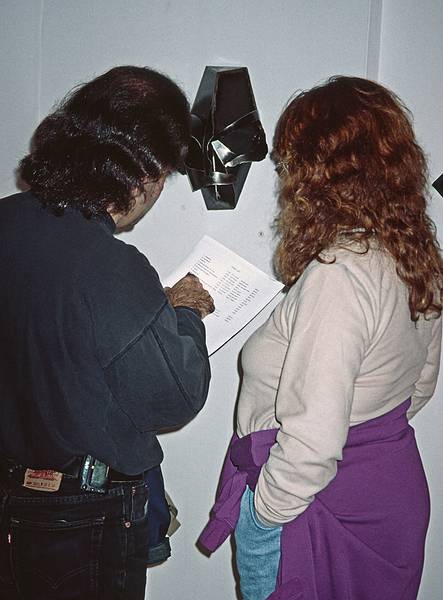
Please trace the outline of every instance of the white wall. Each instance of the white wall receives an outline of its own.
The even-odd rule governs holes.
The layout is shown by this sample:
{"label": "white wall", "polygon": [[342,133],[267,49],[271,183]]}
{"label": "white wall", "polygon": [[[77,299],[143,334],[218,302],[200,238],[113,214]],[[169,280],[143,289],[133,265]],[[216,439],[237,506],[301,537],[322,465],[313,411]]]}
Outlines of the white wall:
{"label": "white wall", "polygon": [[[419,61],[407,60],[402,51],[411,28],[416,52],[437,69],[438,50],[442,48],[434,18],[443,15],[437,1],[428,3],[437,13],[428,15],[429,23],[416,28],[417,12],[413,0],[393,2],[386,0],[383,15],[382,54],[379,58],[381,0],[267,0],[125,0],[0,0],[0,57],[2,133],[0,137],[0,195],[14,192],[13,168],[26,147],[33,127],[70,88],[118,64],[145,64],[163,70],[182,85],[192,101],[205,65],[247,65],[265,130],[271,143],[273,128],[284,103],[295,89],[309,87],[330,75],[340,73],[376,77],[380,65],[383,81],[402,88],[398,91],[413,108],[433,156],[438,156],[437,142],[431,147],[429,133],[437,130],[427,121],[426,108],[436,100],[412,86],[417,74],[424,78]],[[208,403],[197,419],[182,431],[162,437],[165,454],[164,469],[167,487],[179,507],[183,526],[172,540],[174,557],[165,565],[149,571],[149,600],[196,600],[207,597],[226,600],[235,598],[228,543],[208,560],[193,545],[204,523],[214,495],[224,451],[232,431],[233,414],[238,387],[237,359],[244,340],[269,314],[271,306],[211,359],[213,376]],[[272,167],[269,160],[252,166],[236,211],[207,212],[200,193],[192,194],[184,176],[169,182],[162,198],[135,231],[124,238],[146,254],[162,276],[167,274],[205,232],[221,241],[267,272],[271,272],[272,236],[270,227],[275,211]],[[438,438],[438,402],[417,423],[434,492],[442,489],[433,437]],[[443,540],[438,534],[443,512],[435,501],[435,535],[431,535],[425,586],[436,586],[439,578],[438,560]],[[429,44],[435,44],[435,55],[420,44],[429,39],[428,25],[434,33]],[[395,11],[407,3],[411,11],[401,10],[402,28]],[[412,67],[418,72],[400,74]],[[439,596],[423,595],[430,600]]]}
{"label": "white wall", "polygon": [[15,2],[0,0],[0,112],[1,117],[0,136],[0,195],[15,191],[15,170],[19,160],[27,150],[30,133],[38,123],[40,72],[40,32],[41,10],[40,1],[19,0]]}
{"label": "white wall", "polygon": [[[443,172],[443,120],[442,116],[443,86],[441,63],[443,56],[443,2],[439,0],[427,0],[421,3],[414,0],[383,0],[380,65],[379,77],[381,82],[396,91],[413,113],[416,133],[428,156],[431,183]],[[433,400],[413,421],[429,482],[432,500],[431,521],[427,544],[425,568],[419,598],[423,600],[440,600],[443,596],[441,577],[443,550],[443,470],[442,466],[443,448],[443,437],[441,433],[442,413],[443,371]],[[430,212],[438,228],[440,243],[443,239],[443,198],[433,190]]]}

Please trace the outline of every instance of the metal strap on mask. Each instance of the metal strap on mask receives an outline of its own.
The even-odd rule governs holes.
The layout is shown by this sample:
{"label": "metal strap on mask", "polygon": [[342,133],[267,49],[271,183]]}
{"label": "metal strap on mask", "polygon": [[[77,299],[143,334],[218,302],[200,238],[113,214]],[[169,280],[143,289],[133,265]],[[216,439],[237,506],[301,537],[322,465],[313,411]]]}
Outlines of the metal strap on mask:
{"label": "metal strap on mask", "polygon": [[214,133],[203,147],[204,131],[204,124],[198,116],[192,114],[191,131],[192,129],[191,142],[196,152],[201,155],[202,163],[207,166],[207,170],[194,168],[187,163],[186,168],[193,191],[206,187],[225,185],[232,185],[236,179],[236,174],[228,171],[211,170],[210,165],[215,165],[215,155],[223,168],[227,169],[235,167],[243,163],[259,161],[266,157],[267,147],[264,132],[259,119],[258,111],[254,110],[241,117],[218,132]]}

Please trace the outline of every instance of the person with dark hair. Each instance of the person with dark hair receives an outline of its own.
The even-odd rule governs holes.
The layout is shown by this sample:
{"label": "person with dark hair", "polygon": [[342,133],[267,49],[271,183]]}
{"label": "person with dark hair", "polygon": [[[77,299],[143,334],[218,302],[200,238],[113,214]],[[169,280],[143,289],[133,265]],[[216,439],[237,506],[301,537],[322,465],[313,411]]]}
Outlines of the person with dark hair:
{"label": "person with dark hair", "polygon": [[337,76],[310,90],[298,93],[287,105],[277,125],[272,156],[278,174],[280,210],[276,221],[280,236],[275,265],[290,290],[269,319],[248,339],[241,355],[244,374],[238,405],[237,425],[222,472],[218,496],[211,518],[199,541],[211,551],[218,547],[235,528],[236,557],[243,600],[415,600],[419,590],[429,516],[429,492],[410,420],[434,394],[440,361],[443,264],[433,224],[426,211],[426,162],[422,151],[416,142],[408,112],[396,96],[378,83],[355,77]]}
{"label": "person with dark hair", "polygon": [[0,259],[2,279],[0,290],[0,599],[144,599],[147,565],[163,561],[170,555],[167,531],[170,519],[160,467],[163,456],[156,433],[185,425],[201,410],[207,397],[210,371],[202,318],[214,310],[213,301],[196,277],[189,275],[165,291],[154,268],[137,249],[115,238],[113,233],[131,228],[156,201],[169,174],[182,170],[189,138],[190,114],[187,100],[178,86],[165,76],[148,68],[124,66],[113,69],[73,91],[36,129],[30,154],[21,161],[20,173],[31,189],[0,200]]}

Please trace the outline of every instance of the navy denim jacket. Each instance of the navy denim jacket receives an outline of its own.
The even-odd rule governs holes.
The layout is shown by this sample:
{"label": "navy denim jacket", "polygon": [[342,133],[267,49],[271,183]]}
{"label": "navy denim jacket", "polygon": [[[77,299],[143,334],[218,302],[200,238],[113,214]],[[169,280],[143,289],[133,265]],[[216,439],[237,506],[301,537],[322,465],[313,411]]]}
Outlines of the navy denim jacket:
{"label": "navy denim jacket", "polygon": [[75,457],[91,454],[117,471],[132,475],[156,467],[162,461],[162,451],[155,435],[162,430],[184,425],[194,417],[206,400],[210,375],[204,327],[199,317],[190,309],[172,307],[167,300],[157,274],[146,258],[133,247],[114,237],[114,223],[108,215],[87,219],[79,212],[68,209],[59,217],[43,207],[30,192],[12,196],[0,201],[0,453],[32,468],[61,469]]}

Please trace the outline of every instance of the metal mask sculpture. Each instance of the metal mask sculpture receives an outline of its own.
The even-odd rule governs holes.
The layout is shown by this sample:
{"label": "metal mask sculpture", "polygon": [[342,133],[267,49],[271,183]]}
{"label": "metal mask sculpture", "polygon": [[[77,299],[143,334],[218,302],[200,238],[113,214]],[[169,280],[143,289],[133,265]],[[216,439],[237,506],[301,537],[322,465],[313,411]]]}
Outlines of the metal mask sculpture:
{"label": "metal mask sculpture", "polygon": [[442,196],[443,196],[443,174],[442,174],[432,183],[432,187]]}
{"label": "metal mask sculpture", "polygon": [[252,162],[264,160],[268,150],[264,131],[259,119],[247,67],[236,68],[207,66],[205,70],[191,111],[191,142],[186,161],[186,169],[193,192],[201,189],[207,209],[234,209],[237,203]]}

